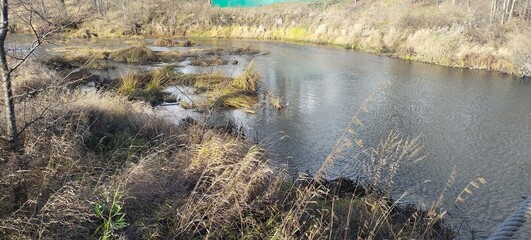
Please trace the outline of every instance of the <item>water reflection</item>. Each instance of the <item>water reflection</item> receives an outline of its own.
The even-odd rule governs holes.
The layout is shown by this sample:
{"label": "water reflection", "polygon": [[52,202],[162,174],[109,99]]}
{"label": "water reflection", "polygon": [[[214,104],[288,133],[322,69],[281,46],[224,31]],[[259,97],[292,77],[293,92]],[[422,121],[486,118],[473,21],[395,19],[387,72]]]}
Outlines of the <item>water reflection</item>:
{"label": "water reflection", "polygon": [[[392,129],[400,129],[405,136],[421,136],[428,159],[420,163],[404,166],[396,181],[396,193],[399,194],[416,185],[416,191],[406,199],[429,206],[433,200],[438,198],[454,167],[456,171],[455,181],[446,194],[444,208],[448,210],[451,223],[458,226],[464,221],[477,231],[480,238],[488,235],[521,201],[521,197],[531,194],[531,84],[506,75],[491,72],[455,69],[381,57],[339,49],[271,43],[236,41],[227,42],[215,41],[210,43],[240,47],[250,45],[272,53],[267,56],[261,56],[256,59],[257,66],[264,78],[264,88],[277,90],[290,104],[289,110],[278,113],[262,111],[254,123],[260,139],[281,131],[290,137],[267,147],[284,162],[288,161],[289,170],[293,172],[316,171],[361,103],[372,93],[379,97],[369,105],[370,112],[361,116],[365,124],[357,129],[364,142],[373,147]],[[352,149],[345,156],[337,160],[331,175],[359,176],[360,164],[364,164],[363,157],[356,149]],[[471,181],[483,176],[489,182],[463,203],[453,206],[458,193]],[[521,231],[521,236],[531,236],[531,226]],[[383,91],[376,90],[385,82],[389,84]]]}
{"label": "water reflection", "polygon": [[[415,191],[405,199],[428,206],[440,195],[455,165],[456,173],[454,181],[445,194],[444,208],[449,210],[448,218],[455,227],[465,221],[483,237],[487,235],[523,201],[521,197],[531,194],[531,83],[501,74],[483,71],[454,69],[382,57],[334,48],[251,41],[197,40],[201,44],[219,46],[252,47],[272,54],[255,58],[256,67],[263,79],[262,90],[275,90],[289,104],[286,110],[277,112],[264,105],[258,107],[257,114],[251,117],[241,112],[231,111],[222,113],[224,118],[229,117],[240,121],[258,141],[266,141],[267,150],[277,163],[285,164],[290,173],[316,172],[361,104],[371,95],[378,96],[369,105],[369,112],[360,116],[364,124],[356,128],[359,137],[368,146],[376,146],[391,130],[398,129],[406,136],[421,136],[425,154],[429,155],[425,161],[416,164],[404,165],[395,182],[395,194],[400,194],[415,186]],[[335,168],[330,171],[330,176],[342,175],[354,178],[360,176],[360,170],[366,162],[363,155],[355,148],[347,150],[342,157],[337,159]],[[252,58],[247,56],[234,56],[240,64],[204,68],[189,66],[179,68],[184,72],[221,72],[229,76],[238,76]],[[455,198],[468,183],[482,176],[489,182],[475,191],[473,196],[454,207]],[[531,237],[531,228],[528,224],[521,232],[520,238]],[[168,112],[176,111],[180,114],[181,109],[168,107]],[[116,46],[120,43],[105,42],[106,46]],[[387,87],[379,90],[384,83]]]}

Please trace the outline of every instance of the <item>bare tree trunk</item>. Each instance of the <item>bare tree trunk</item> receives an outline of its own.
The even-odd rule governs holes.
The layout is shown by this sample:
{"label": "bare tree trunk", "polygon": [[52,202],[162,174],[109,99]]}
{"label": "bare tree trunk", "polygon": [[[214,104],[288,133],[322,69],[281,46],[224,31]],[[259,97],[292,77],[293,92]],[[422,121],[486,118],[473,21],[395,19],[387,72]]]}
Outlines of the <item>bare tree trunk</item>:
{"label": "bare tree trunk", "polygon": [[1,5],[1,21],[0,30],[0,63],[2,79],[2,86],[4,94],[5,114],[7,126],[7,137],[11,145],[14,152],[18,152],[21,148],[19,140],[18,135],[16,124],[15,110],[12,90],[11,85],[11,81],[10,70],[8,66],[6,55],[5,44],[8,28],[8,0],[2,0]]}
{"label": "bare tree trunk", "polygon": [[505,21],[505,12],[506,4],[507,0],[504,0],[502,3],[502,7],[501,11],[502,9],[501,13],[502,11],[501,18],[501,24],[504,25]]}
{"label": "bare tree trunk", "polygon": [[514,13],[514,8],[516,0],[512,0],[512,3],[509,14],[508,19],[509,20],[511,19]]}
{"label": "bare tree trunk", "polygon": [[525,18],[526,23],[529,19],[529,15],[528,11],[529,7],[529,0],[527,0],[525,5],[525,9],[523,14],[525,17]]}
{"label": "bare tree trunk", "polygon": [[489,25],[492,25],[494,21],[495,17],[495,13],[496,5],[497,0],[491,0],[490,18],[490,22]]}
{"label": "bare tree trunk", "polygon": [[504,25],[507,21],[508,19],[507,18],[509,9],[510,1],[511,0],[504,0],[503,5],[502,11],[501,13],[502,17],[502,21],[501,24]]}
{"label": "bare tree trunk", "polygon": [[121,0],[122,6],[123,15],[124,19],[124,22],[127,24],[128,21],[127,10],[128,12],[126,0]]}

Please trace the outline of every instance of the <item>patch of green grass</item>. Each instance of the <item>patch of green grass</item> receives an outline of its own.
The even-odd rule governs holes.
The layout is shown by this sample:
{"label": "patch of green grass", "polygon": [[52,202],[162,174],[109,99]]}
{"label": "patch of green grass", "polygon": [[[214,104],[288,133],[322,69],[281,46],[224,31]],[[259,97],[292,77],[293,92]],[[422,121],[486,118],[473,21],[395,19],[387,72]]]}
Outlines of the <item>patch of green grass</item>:
{"label": "patch of green grass", "polygon": [[308,34],[307,29],[306,29],[302,27],[294,27],[290,29],[289,29],[287,33],[287,37],[288,39],[299,40],[304,40]]}
{"label": "patch of green grass", "polygon": [[121,197],[123,197],[123,193],[118,189],[110,196],[104,193],[101,194],[104,199],[101,201],[96,203],[94,207],[94,213],[100,222],[99,226],[95,229],[95,234],[100,235],[99,240],[110,240],[115,238],[115,232],[126,227],[127,225],[125,218],[124,207],[123,209]]}

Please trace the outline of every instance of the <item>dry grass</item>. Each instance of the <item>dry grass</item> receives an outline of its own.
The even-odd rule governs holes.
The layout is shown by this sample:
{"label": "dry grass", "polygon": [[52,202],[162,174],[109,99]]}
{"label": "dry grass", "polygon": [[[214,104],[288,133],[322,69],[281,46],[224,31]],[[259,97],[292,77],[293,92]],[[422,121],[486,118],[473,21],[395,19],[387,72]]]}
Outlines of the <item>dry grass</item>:
{"label": "dry grass", "polygon": [[203,101],[195,103],[195,106],[189,106],[186,104],[185,108],[198,108],[199,110],[214,109],[219,110],[220,108],[239,109],[249,113],[254,113],[254,106],[258,103],[257,96],[257,89],[260,79],[259,75],[255,72],[252,62],[247,68],[242,75],[233,79],[224,76],[218,73],[196,74],[187,74],[181,75],[171,82],[175,84],[188,86],[192,86],[196,89],[196,93],[203,97]]}
{"label": "dry grass", "polygon": [[[68,35],[79,37],[88,37],[133,38],[142,36],[157,36],[159,45],[169,46],[176,44],[175,37],[209,37],[246,38],[299,41],[326,44],[335,44],[358,50],[407,59],[456,67],[494,70],[519,75],[528,75],[527,55],[530,50],[526,43],[531,37],[529,14],[525,12],[525,1],[516,3],[516,14],[506,23],[502,25],[498,16],[491,18],[489,6],[478,0],[471,1],[469,7],[464,1],[453,4],[449,1],[404,2],[395,0],[362,1],[350,0],[310,3],[286,3],[246,9],[228,8],[223,9],[211,7],[208,2],[192,1],[176,2],[167,0],[151,2],[147,5],[145,0],[132,0],[124,4],[109,3],[109,10],[101,17],[95,17],[66,30]],[[67,1],[67,12],[88,15],[96,10],[90,4],[80,4],[73,1]],[[63,11],[57,9],[57,4],[50,1],[41,1],[52,10],[49,15],[64,15]],[[11,29],[23,31],[24,25],[20,20],[14,19]],[[119,61],[127,61],[127,58],[119,58]],[[134,63],[135,57],[129,59]]]}
{"label": "dry grass", "polygon": [[131,47],[126,49],[114,51],[109,54],[108,58],[115,61],[120,62],[130,63],[145,64],[156,62],[160,61],[159,60],[152,50],[145,46],[140,45],[140,46]]}
{"label": "dry grass", "polygon": [[160,103],[163,101],[164,95],[163,90],[166,85],[177,81],[178,75],[172,66],[165,66],[149,72],[134,74],[130,74],[125,76],[120,79],[120,83],[117,90],[119,94],[126,96],[131,100],[141,100],[155,105]]}
{"label": "dry grass", "polygon": [[213,66],[222,65],[226,64],[226,62],[222,57],[218,56],[212,56],[210,57],[200,57],[196,58],[191,61],[191,65],[204,67],[209,66]]}
{"label": "dry grass", "polygon": [[209,105],[220,105],[225,107],[241,109],[250,113],[254,113],[253,106],[257,103],[256,94],[257,89],[260,79],[260,77],[254,69],[254,62],[251,62],[243,73],[229,82],[222,83],[214,87],[211,92],[207,93],[207,96],[209,100]]}
{"label": "dry grass", "polygon": [[[436,2],[430,1],[426,2],[376,1],[357,1],[351,0],[316,3],[287,3],[247,9],[243,11],[233,8],[222,9],[209,6],[206,2],[191,1],[174,4],[170,1],[160,1],[151,5],[142,4],[141,0],[129,3],[137,8],[129,14],[129,21],[142,22],[142,29],[135,34],[191,37],[190,36],[208,37],[247,38],[297,41],[340,45],[359,50],[419,61],[457,67],[494,70],[514,74],[526,74],[527,65],[518,60],[521,51],[530,52],[523,41],[513,41],[513,39],[531,39],[530,33],[529,15],[520,14],[502,26],[498,20],[490,22],[489,7],[481,2],[471,3],[473,7],[467,7],[465,3],[452,4],[448,1]],[[95,28],[94,32],[108,32],[108,29],[115,29],[117,25],[101,22],[88,22],[86,27]],[[117,8],[111,13],[119,19],[123,13]],[[123,26],[115,32],[127,32],[130,26]]]}
{"label": "dry grass", "polygon": [[184,61],[187,56],[187,54],[185,53],[177,52],[173,52],[167,51],[159,52],[155,51],[154,53],[159,60],[159,61],[164,62],[179,62]]}
{"label": "dry grass", "polygon": [[282,103],[282,97],[278,96],[273,93],[273,91],[268,91],[266,95],[267,101],[272,107],[278,110],[280,110],[284,108],[284,106]]}
{"label": "dry grass", "polygon": [[[37,119],[23,134],[24,154],[16,157],[16,161],[2,162],[2,174],[0,180],[0,190],[3,196],[0,200],[0,235],[2,239],[25,238],[33,239],[38,237],[72,239],[91,237],[95,227],[95,218],[91,209],[100,187],[106,184],[109,178],[126,162],[134,161],[164,134],[172,135],[177,133],[175,127],[155,116],[150,107],[107,94],[94,93],[90,94],[72,93],[50,88],[16,105],[19,112],[18,119]],[[25,171],[14,171],[21,168]]]}
{"label": "dry grass", "polygon": [[22,64],[19,69],[12,74],[13,80],[13,91],[16,96],[21,96],[30,94],[34,94],[42,91],[48,88],[58,87],[62,87],[66,82],[66,80],[62,78],[55,72],[50,70],[42,64],[37,61],[31,59]]}
{"label": "dry grass", "polygon": [[[334,150],[315,177],[302,177],[295,182],[289,182],[284,174],[272,169],[268,164],[261,148],[233,135],[193,124],[184,124],[179,127],[162,118],[149,106],[141,102],[131,102],[112,93],[83,93],[46,88],[47,90],[16,104],[21,119],[35,119],[45,110],[43,117],[30,126],[23,135],[25,153],[13,161],[1,160],[0,193],[0,238],[13,239],[22,238],[79,239],[94,238],[94,232],[101,222],[92,208],[97,204],[103,205],[107,202],[104,197],[116,193],[126,215],[127,228],[113,231],[113,237],[135,239],[150,238],[205,239],[282,239],[385,238],[450,239],[452,235],[441,225],[439,216],[409,208],[402,208],[384,195],[371,194],[356,183],[342,180],[333,185],[323,180],[327,171],[344,148],[358,147],[368,151],[373,161],[380,162],[379,169],[368,169],[366,173],[377,176],[376,186],[389,186],[400,164],[416,159],[420,152],[416,139],[403,138],[394,131],[376,147],[363,146],[352,129],[360,123],[359,115],[367,110],[368,104],[364,103]],[[173,70],[161,69],[151,74],[150,81],[159,83],[173,77]],[[229,78],[217,80],[227,88],[236,89]],[[257,85],[245,86],[240,81],[237,85],[248,91]],[[208,86],[207,80],[203,79],[201,84]],[[215,85],[210,91],[219,91]],[[24,165],[24,171],[15,171]]]}
{"label": "dry grass", "polygon": [[258,84],[260,80],[260,77],[256,72],[254,68],[254,61],[251,61],[246,69],[240,76],[236,78],[231,82],[231,86],[244,91],[254,92],[257,90]]}
{"label": "dry grass", "polygon": [[155,46],[166,47],[192,47],[196,45],[196,43],[195,42],[191,40],[187,40],[181,41],[173,39],[165,38],[158,38],[160,39],[156,39],[154,43]]}
{"label": "dry grass", "polygon": [[229,78],[216,73],[212,74],[179,74],[174,71],[172,66],[160,68],[155,71],[128,75],[121,78],[120,83],[117,90],[119,94],[126,96],[131,100],[140,100],[148,102],[155,105],[162,102],[164,97],[162,91],[164,87],[171,84],[178,85],[192,86],[196,89],[196,93],[203,97],[204,101],[199,102],[192,106],[184,103],[183,107],[188,108],[196,108],[200,110],[225,108],[240,109],[249,113],[254,113],[253,107],[258,103],[256,94],[259,77],[254,70],[252,63],[242,75],[234,79]]}

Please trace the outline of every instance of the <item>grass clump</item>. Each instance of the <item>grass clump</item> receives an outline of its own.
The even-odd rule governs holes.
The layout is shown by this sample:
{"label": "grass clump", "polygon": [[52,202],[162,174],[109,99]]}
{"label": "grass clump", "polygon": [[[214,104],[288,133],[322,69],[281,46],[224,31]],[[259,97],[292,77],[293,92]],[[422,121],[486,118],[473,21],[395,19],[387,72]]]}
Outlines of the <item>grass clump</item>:
{"label": "grass clump", "polygon": [[191,65],[196,66],[206,67],[207,66],[213,66],[222,65],[226,64],[226,62],[222,57],[218,56],[213,56],[211,57],[199,57],[191,61]]}
{"label": "grass clump", "polygon": [[172,66],[165,67],[162,67],[150,72],[135,74],[130,74],[125,76],[120,79],[120,83],[118,89],[118,93],[127,96],[131,100],[140,100],[148,102],[154,105],[157,104],[162,103],[164,96],[163,90],[166,85],[175,80],[177,75],[174,71]]}
{"label": "grass clump", "polygon": [[250,96],[242,92],[234,92],[225,95],[220,98],[219,98],[217,102],[221,104],[223,107],[230,108],[239,109],[245,111],[245,112],[254,114],[256,112],[253,110],[254,106],[258,102],[255,96]]}
{"label": "grass clump", "polygon": [[155,46],[166,47],[192,47],[196,45],[196,43],[195,42],[191,40],[187,40],[181,41],[173,39],[165,38],[158,38],[160,39],[156,39],[154,43]]}
{"label": "grass clump", "polygon": [[180,52],[175,52],[165,51],[159,52],[155,51],[154,53],[159,60],[159,61],[164,62],[180,62],[185,60],[186,56],[187,55]]}
{"label": "grass clump", "polygon": [[203,101],[196,103],[194,107],[189,104],[181,105],[186,108],[196,107],[200,110],[205,110],[208,108],[220,108],[241,109],[250,113],[254,113],[253,106],[258,102],[256,93],[258,84],[260,77],[255,73],[252,62],[242,75],[234,79],[229,78],[217,73],[201,74],[176,74],[171,66],[160,68],[154,71],[136,74],[132,74],[122,77],[118,89],[118,93],[126,96],[131,100],[140,100],[148,102],[155,105],[161,103],[164,99],[163,89],[170,84],[192,86],[196,89],[196,93],[203,97]]}
{"label": "grass clump", "polygon": [[227,82],[222,82],[215,86],[207,95],[208,105],[224,108],[234,108],[243,110],[249,113],[254,113],[253,107],[257,102],[257,95],[256,93],[260,78],[254,69],[254,64],[252,61],[244,72],[239,76]]}
{"label": "grass clump", "polygon": [[258,84],[260,80],[260,77],[256,72],[254,68],[254,61],[252,61],[243,73],[243,74],[236,78],[231,82],[231,86],[232,86],[237,89],[250,92],[255,92],[257,89]]}
{"label": "grass clump", "polygon": [[[181,85],[196,87],[196,92],[205,99],[195,105],[200,110],[205,110],[209,108],[217,108],[240,109],[249,113],[254,113],[253,107],[257,104],[257,91],[260,78],[254,69],[252,62],[240,77],[232,79],[224,76],[218,73],[194,74],[184,74],[177,77],[173,83]],[[192,107],[188,105],[182,107]]]}
{"label": "grass clump", "polygon": [[183,85],[193,86],[199,90],[199,92],[204,92],[213,90],[217,86],[219,85],[230,81],[230,78],[226,77],[221,74],[217,73],[209,73],[205,74],[191,74],[183,75],[180,80],[184,83]]}
{"label": "grass clump", "polygon": [[266,95],[267,101],[272,107],[278,110],[282,110],[284,107],[284,105],[282,103],[282,97],[278,96],[273,93],[273,91],[268,91]]}
{"label": "grass clump", "polygon": [[107,70],[115,67],[109,65],[105,60],[106,57],[101,53],[89,53],[87,56],[82,53],[76,55],[70,54],[62,56],[54,56],[49,59],[45,60],[43,63],[49,68],[56,71],[69,71],[73,70],[77,68],[87,69],[102,70]]}
{"label": "grass clump", "polygon": [[108,58],[115,61],[129,63],[146,64],[160,61],[155,54],[151,49],[143,45],[138,45],[140,46],[136,46],[112,52],[109,54]]}

